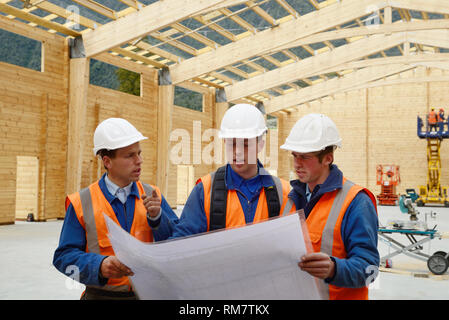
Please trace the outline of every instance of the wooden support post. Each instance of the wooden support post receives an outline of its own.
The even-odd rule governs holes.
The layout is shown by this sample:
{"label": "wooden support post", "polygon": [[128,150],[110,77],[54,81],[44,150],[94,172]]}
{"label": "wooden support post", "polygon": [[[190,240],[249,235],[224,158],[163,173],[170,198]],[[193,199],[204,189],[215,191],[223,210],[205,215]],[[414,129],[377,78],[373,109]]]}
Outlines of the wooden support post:
{"label": "wooden support post", "polygon": [[[224,89],[218,89],[215,93],[215,103],[214,122],[214,128],[219,130],[224,114],[228,110],[229,106]],[[221,155],[217,155],[220,161],[221,162],[214,161],[214,170],[218,169],[218,168],[226,163],[226,160],[224,151],[224,144],[220,142],[221,150]]]}
{"label": "wooden support post", "polygon": [[409,56],[410,54],[410,42],[408,41],[403,44],[404,48],[404,52],[403,55],[405,56]]}
{"label": "wooden support post", "polygon": [[[94,181],[98,180],[101,178],[103,165],[102,161],[98,155],[93,161],[92,164],[92,171],[91,180]],[[100,117],[100,105],[97,101],[94,106],[94,118],[95,128],[98,126]]]}
{"label": "wooden support post", "polygon": [[[267,170],[268,169],[267,162],[267,156],[268,136],[269,136],[267,131],[267,134],[265,134],[265,145],[262,151],[258,154],[258,158],[264,166]],[[255,106],[263,115],[266,123],[267,119],[264,103],[259,101]],[[271,167],[271,162],[270,165]]]}
{"label": "wooden support post", "polygon": [[365,135],[366,135],[365,145],[366,149],[365,154],[365,160],[366,172],[365,170],[366,178],[365,187],[369,188],[369,158],[370,160],[369,151],[369,132],[370,134],[369,127],[369,88],[365,88],[365,125],[366,131]]}
{"label": "wooden support post", "polygon": [[41,120],[40,143],[40,147],[38,161],[38,196],[37,215],[36,219],[39,221],[45,220],[45,213],[46,191],[46,182],[47,172],[46,172],[48,157],[47,147],[48,137],[48,100],[49,98],[47,93],[41,95]]}
{"label": "wooden support post", "polygon": [[168,69],[161,69],[159,72],[159,87],[158,120],[157,137],[158,135],[157,154],[157,185],[163,194],[166,195],[168,190],[168,180],[169,158],[169,139],[172,126],[172,120],[174,96],[174,89],[170,79],[170,75]]}
{"label": "wooden support post", "polygon": [[[392,24],[392,7],[385,7],[384,12],[384,24],[389,26],[390,25]],[[391,32],[389,32],[385,34],[387,35],[391,35]]]}
{"label": "wooden support post", "polygon": [[[427,82],[426,85],[426,101],[427,113],[429,113],[431,109],[430,102],[430,82]],[[431,73],[431,69],[428,67],[426,67],[426,76],[429,77]]]}
{"label": "wooden support post", "polygon": [[85,58],[75,58],[70,59],[69,96],[68,129],[67,163],[66,184],[66,194],[76,192],[80,189],[81,181],[82,163],[85,140],[85,131],[87,100],[87,95],[89,80],[89,59]]}

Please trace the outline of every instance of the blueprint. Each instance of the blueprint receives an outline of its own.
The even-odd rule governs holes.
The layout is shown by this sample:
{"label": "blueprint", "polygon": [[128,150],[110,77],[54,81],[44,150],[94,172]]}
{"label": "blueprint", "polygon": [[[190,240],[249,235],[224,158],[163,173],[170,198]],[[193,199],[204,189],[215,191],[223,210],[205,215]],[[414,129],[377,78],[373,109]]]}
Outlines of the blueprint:
{"label": "blueprint", "polygon": [[105,214],[110,240],[117,258],[135,273],[130,279],[137,294],[140,299],[238,300],[261,299],[269,300],[284,299],[320,299],[316,279],[300,269],[297,264],[301,256],[307,253],[307,248],[298,214],[293,214],[288,216],[271,219],[265,222],[248,225],[243,227],[218,231],[156,243],[144,243],[130,235]]}

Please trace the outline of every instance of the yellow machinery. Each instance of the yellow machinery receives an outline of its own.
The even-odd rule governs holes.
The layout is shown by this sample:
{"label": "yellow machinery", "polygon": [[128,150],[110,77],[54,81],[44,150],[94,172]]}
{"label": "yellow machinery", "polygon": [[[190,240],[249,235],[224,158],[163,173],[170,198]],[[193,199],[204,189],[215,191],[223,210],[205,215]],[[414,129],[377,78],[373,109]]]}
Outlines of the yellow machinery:
{"label": "yellow machinery", "polygon": [[427,140],[427,159],[428,165],[426,186],[419,186],[419,197],[416,201],[418,206],[423,206],[426,204],[443,204],[447,207],[449,207],[449,187],[441,185],[440,181],[441,175],[441,170],[440,147],[443,139],[449,138],[449,131],[445,127],[446,123],[443,122],[439,123],[438,129],[434,131],[429,131],[427,125],[425,131],[422,131],[423,123],[422,119],[418,115],[418,134],[419,138]]}

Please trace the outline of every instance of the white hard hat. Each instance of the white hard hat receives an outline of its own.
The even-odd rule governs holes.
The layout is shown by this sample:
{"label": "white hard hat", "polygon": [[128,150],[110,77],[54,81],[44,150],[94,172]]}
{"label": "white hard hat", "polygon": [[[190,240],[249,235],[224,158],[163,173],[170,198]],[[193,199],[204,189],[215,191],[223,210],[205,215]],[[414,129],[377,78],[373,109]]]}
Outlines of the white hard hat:
{"label": "white hard hat", "polygon": [[131,145],[139,141],[146,139],[133,125],[126,120],[121,118],[110,118],[101,122],[97,127],[94,134],[94,146],[93,151],[95,156],[98,151],[102,149],[113,150]]}
{"label": "white hard hat", "polygon": [[268,130],[265,122],[265,118],[258,108],[252,105],[246,104],[237,104],[228,109],[224,115],[219,132],[219,138],[246,138],[250,139],[260,136]]}
{"label": "white hard hat", "polygon": [[341,147],[341,139],[337,128],[334,122],[328,117],[322,114],[311,113],[298,120],[291,130],[291,131],[284,144],[280,148],[282,149],[300,153],[306,153],[324,150],[327,146],[336,146]]}

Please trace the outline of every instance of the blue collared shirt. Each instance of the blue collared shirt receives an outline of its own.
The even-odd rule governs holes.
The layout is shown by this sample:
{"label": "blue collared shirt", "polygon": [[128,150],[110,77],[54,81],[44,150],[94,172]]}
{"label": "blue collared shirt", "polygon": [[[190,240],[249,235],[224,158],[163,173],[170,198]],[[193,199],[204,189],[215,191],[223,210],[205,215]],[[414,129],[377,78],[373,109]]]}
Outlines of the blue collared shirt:
{"label": "blue collared shirt", "polygon": [[307,183],[305,191],[305,195],[307,200],[307,202],[309,202],[312,195],[312,193],[309,188],[309,186]]}
{"label": "blue collared shirt", "polygon": [[105,178],[105,184],[110,194],[115,196],[116,197],[124,204],[125,204],[128,197],[131,193],[131,188],[132,190],[133,183],[131,183],[125,187],[121,188],[109,179],[108,175],[106,173]]}
{"label": "blue collared shirt", "polygon": [[[263,187],[275,186],[273,179],[258,161],[258,175],[252,178],[245,180],[232,170],[231,166],[227,163],[225,175],[225,183],[227,190],[236,190],[242,208],[245,216],[246,223],[253,222],[259,198],[260,193]],[[182,213],[180,220],[175,226],[173,231],[172,238],[181,237],[206,232],[208,227],[206,215],[204,207],[204,188],[201,181],[194,187],[187,200]]]}
{"label": "blue collared shirt", "polygon": [[[107,280],[99,277],[99,273],[101,262],[107,257],[102,255],[89,252],[85,252],[86,246],[86,234],[77,217],[72,204],[70,204],[67,209],[63,225],[60,236],[59,245],[54,254],[53,261],[53,265],[61,272],[66,274],[66,269],[69,275],[72,269],[71,266],[75,265],[79,270],[80,282],[86,285],[102,285],[106,284]],[[123,202],[109,191],[105,179],[106,174],[99,180],[99,186],[105,197],[115,212],[118,221],[123,229],[130,233],[134,216],[135,200],[140,198],[136,183],[133,182],[129,189],[129,193],[124,204]],[[166,239],[172,232],[172,226],[178,219],[176,215],[162,195],[161,210],[161,214],[156,224],[152,221],[148,220],[149,225],[152,229],[154,239],[157,241]]]}

